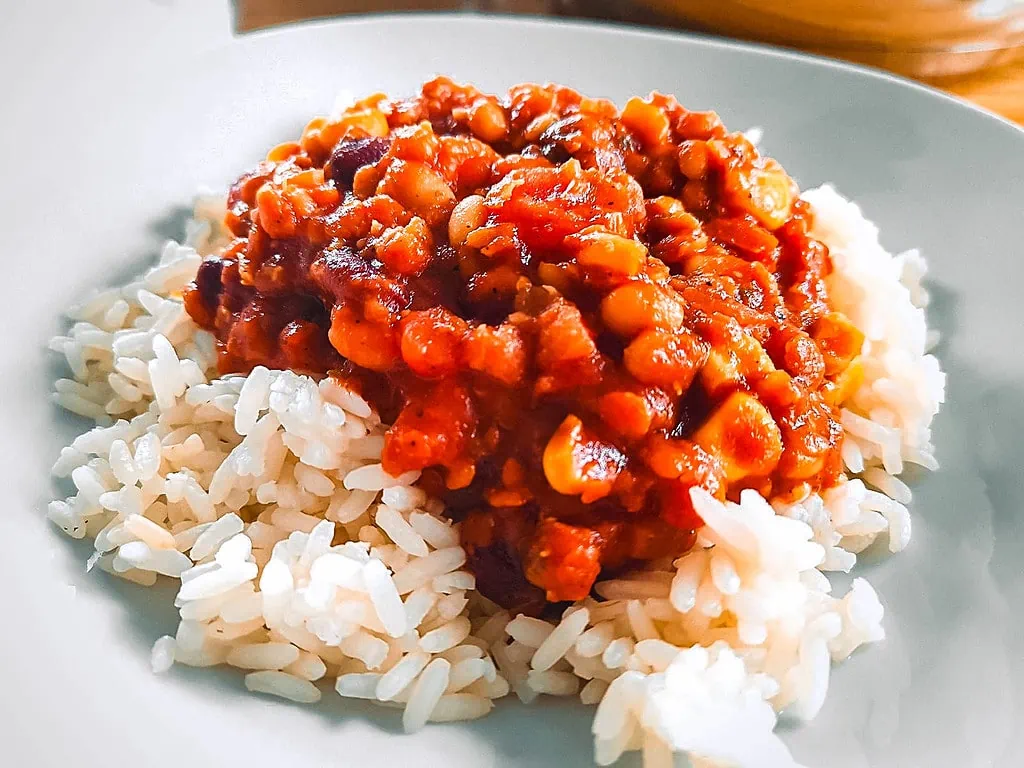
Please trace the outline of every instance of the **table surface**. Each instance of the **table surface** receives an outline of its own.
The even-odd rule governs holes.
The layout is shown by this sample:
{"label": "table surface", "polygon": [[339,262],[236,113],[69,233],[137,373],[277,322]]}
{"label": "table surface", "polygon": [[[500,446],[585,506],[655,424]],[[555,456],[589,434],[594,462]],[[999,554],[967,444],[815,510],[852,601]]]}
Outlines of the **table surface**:
{"label": "table surface", "polygon": [[[579,17],[659,27],[674,26],[674,21],[644,8],[642,4],[625,0],[402,0],[386,2],[379,0],[234,0],[236,29],[244,32],[296,21],[334,16],[387,11],[451,11],[466,10],[488,12],[528,14],[538,16]],[[974,74],[932,81],[933,85],[966,99],[1024,125],[1024,46],[998,65]]]}

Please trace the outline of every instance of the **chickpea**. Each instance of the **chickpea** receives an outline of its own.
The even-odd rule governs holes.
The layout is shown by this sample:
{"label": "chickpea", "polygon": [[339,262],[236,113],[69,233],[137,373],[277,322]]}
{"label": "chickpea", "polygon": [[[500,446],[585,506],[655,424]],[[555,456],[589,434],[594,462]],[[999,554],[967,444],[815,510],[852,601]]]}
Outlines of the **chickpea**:
{"label": "chickpea", "polygon": [[718,397],[750,380],[755,380],[773,372],[775,368],[770,357],[758,341],[748,333],[735,326],[727,343],[714,346],[700,374],[701,382],[710,397]]}
{"label": "chickpea", "polygon": [[600,442],[589,435],[579,418],[571,414],[565,419],[548,442],[544,450],[542,462],[545,475],[553,490],[565,495],[578,495],[585,504],[604,497],[610,492],[616,478],[625,464],[625,456],[612,445]]}
{"label": "chickpea", "polygon": [[650,283],[635,281],[623,285],[615,289],[604,298],[601,305],[601,317],[610,330],[623,337],[632,337],[645,329],[658,328],[669,330],[681,327],[684,317],[683,305],[676,298],[657,286]]}
{"label": "chickpea", "polygon": [[577,262],[583,271],[610,277],[633,277],[641,271],[646,260],[647,248],[637,240],[608,232],[598,230],[585,232],[572,238],[570,242],[578,248],[576,255]]}
{"label": "chickpea", "polygon": [[296,215],[300,218],[307,218],[313,214],[316,210],[316,204],[308,190],[298,187],[291,187],[286,185],[282,193],[288,201]]}
{"label": "chickpea", "polygon": [[856,358],[833,380],[825,382],[823,389],[828,404],[839,407],[856,392],[862,384],[864,379],[864,364],[860,358]]}
{"label": "chickpea", "polygon": [[277,145],[268,152],[267,159],[270,162],[280,162],[289,159],[302,152],[302,148],[297,142],[286,142]]}
{"label": "chickpea", "polygon": [[716,140],[709,143],[709,151],[716,151],[720,157],[725,157],[725,168],[722,177],[722,190],[725,201],[754,217],[761,224],[770,230],[776,229],[788,221],[797,198],[797,186],[778,163],[773,160],[757,156],[756,150],[747,143],[747,157],[738,159],[729,154],[730,150],[724,143]]}
{"label": "chickpea", "polygon": [[781,168],[776,167],[752,172],[746,187],[748,202],[742,206],[770,230],[782,226],[789,217],[795,197],[793,190],[793,182]]}
{"label": "chickpea", "polygon": [[759,259],[768,260],[772,259],[772,255],[778,245],[778,239],[763,227],[752,223],[746,218],[720,218],[708,223],[707,232],[718,241],[729,244],[738,250]]}
{"label": "chickpea", "polygon": [[552,112],[547,112],[533,119],[527,126],[523,133],[523,138],[529,141],[533,142],[537,141],[543,132],[550,126],[559,120],[559,114]]}
{"label": "chickpea", "polygon": [[442,176],[424,163],[399,160],[395,160],[390,165],[378,188],[377,192],[391,197],[432,226],[443,220],[447,213],[455,205],[455,195]]}
{"label": "chickpea", "polygon": [[331,148],[346,136],[361,136],[380,137],[387,136],[390,130],[386,117],[379,109],[373,108],[348,111],[335,121],[330,121],[321,128],[320,139],[326,147]]}
{"label": "chickpea", "polygon": [[603,98],[595,98],[583,97],[580,102],[579,108],[582,113],[611,118],[615,118],[618,114],[618,110],[613,101]]}
{"label": "chickpea", "polygon": [[289,201],[271,183],[264,183],[257,192],[256,197],[259,224],[272,238],[286,238],[294,235],[297,227],[297,219],[295,211]]}
{"label": "chickpea", "polygon": [[342,356],[347,358],[357,365],[379,372],[386,371],[394,367],[400,358],[399,344],[394,331],[388,324],[372,322],[360,316],[348,306],[337,306],[332,313],[329,338],[332,345]]}
{"label": "chickpea", "polygon": [[429,122],[421,122],[412,126],[397,129],[392,137],[391,152],[395,158],[407,161],[430,163],[436,156],[440,142]]}
{"label": "chickpea", "polygon": [[846,316],[838,312],[829,312],[822,316],[814,325],[811,332],[823,355],[826,375],[833,376],[844,371],[861,351],[864,341],[864,334],[852,324]]}
{"label": "chickpea", "polygon": [[728,482],[735,482],[744,478],[769,475],[778,464],[782,455],[782,436],[779,428],[766,408],[755,397],[743,392],[733,392],[711,415],[693,436],[693,441],[720,459]]}
{"label": "chickpea", "polygon": [[660,478],[680,481],[686,489],[685,497],[689,497],[688,486],[698,485],[715,494],[722,490],[720,481],[724,476],[718,459],[710,454],[703,448],[692,441],[680,438],[671,438],[663,434],[652,435],[644,444],[643,455],[645,464]]}
{"label": "chickpea", "polygon": [[653,426],[656,416],[651,403],[641,393],[625,391],[607,393],[599,400],[599,414],[605,423],[621,435],[633,439],[637,439],[647,434]]}
{"label": "chickpea", "polygon": [[826,364],[818,344],[806,333],[798,329],[785,329],[772,335],[768,340],[766,350],[771,356],[776,366],[786,371],[800,384],[813,388],[819,387],[823,382],[826,369]]}
{"label": "chickpea", "polygon": [[326,117],[316,117],[309,121],[303,130],[300,139],[300,146],[302,150],[307,153],[321,152],[330,151],[323,144],[321,140],[321,131],[327,123]]}
{"label": "chickpea", "polygon": [[639,381],[661,387],[679,393],[686,391],[708,356],[708,345],[690,332],[682,329],[673,332],[658,330],[649,330],[642,333],[624,350],[623,361],[628,371]]}
{"label": "chickpea", "polygon": [[679,128],[680,132],[684,138],[707,140],[724,134],[724,127],[720,118],[713,110],[704,112],[686,112]]}
{"label": "chickpea", "polygon": [[434,252],[432,235],[422,218],[415,217],[405,227],[395,227],[385,230],[378,239],[375,245],[376,255],[387,268],[397,274],[410,276],[422,273],[432,260]]}
{"label": "chickpea", "polygon": [[375,165],[365,165],[357,170],[354,175],[352,185],[353,194],[360,199],[365,200],[373,195],[382,178],[380,173]]}
{"label": "chickpea", "polygon": [[655,146],[668,140],[670,136],[670,126],[668,118],[663,111],[647,100],[633,97],[626,104],[621,115],[621,122],[648,147]]}
{"label": "chickpea", "polygon": [[457,204],[453,210],[448,223],[449,242],[456,248],[460,248],[464,245],[470,233],[483,225],[486,220],[486,210],[483,197],[479,195],[472,195],[465,198]]}
{"label": "chickpea", "polygon": [[707,174],[708,166],[708,154],[706,142],[698,140],[689,140],[681,143],[677,157],[678,167],[683,175],[690,179],[702,179]]}
{"label": "chickpea", "polygon": [[701,225],[698,219],[686,211],[685,206],[676,198],[663,196],[647,200],[645,204],[649,227],[669,235],[680,234],[696,234],[700,232]]}
{"label": "chickpea", "polygon": [[473,134],[488,143],[494,143],[505,139],[508,133],[508,123],[503,109],[493,101],[483,99],[477,101],[469,110],[469,125]]}

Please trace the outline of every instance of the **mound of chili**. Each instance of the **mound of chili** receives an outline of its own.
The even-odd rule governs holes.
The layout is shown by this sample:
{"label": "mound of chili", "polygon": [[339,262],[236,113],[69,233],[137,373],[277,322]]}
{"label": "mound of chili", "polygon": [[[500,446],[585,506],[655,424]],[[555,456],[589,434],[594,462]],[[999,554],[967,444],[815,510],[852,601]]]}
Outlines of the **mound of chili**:
{"label": "mound of chili", "polygon": [[837,406],[858,381],[862,335],[830,305],[825,281],[831,269],[828,248],[808,235],[812,215],[784,170],[709,112],[689,112],[671,97],[632,98],[623,109],[558,86],[519,85],[499,98],[439,77],[411,99],[365,98],[334,118],[311,121],[298,142],[280,145],[230,189],[226,222],[235,239],[204,264],[183,298],[190,315],[218,338],[220,371],[245,372],[258,365],[336,376],[361,392],[389,423],[382,463],[391,474],[422,469],[421,485],[444,501],[451,517],[462,522],[461,535],[482,593],[505,606],[527,610],[588,595],[598,574],[680,554],[692,545],[699,522],[688,493],[695,484],[724,499],[750,487],[768,498],[795,497],[835,484],[841,469]]}

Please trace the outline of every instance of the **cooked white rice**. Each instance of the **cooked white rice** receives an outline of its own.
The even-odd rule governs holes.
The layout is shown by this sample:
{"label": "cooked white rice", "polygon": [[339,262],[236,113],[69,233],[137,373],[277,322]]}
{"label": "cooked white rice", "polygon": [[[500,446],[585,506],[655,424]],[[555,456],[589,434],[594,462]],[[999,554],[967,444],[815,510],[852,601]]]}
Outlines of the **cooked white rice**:
{"label": "cooked white rice", "polygon": [[72,377],[56,381],[55,402],[98,424],[63,449],[52,471],[74,484],[75,494],[50,504],[47,516],[68,534],[95,542],[89,565],[145,586],[162,576],[180,579],[178,629],[154,643],[152,670],[164,673],[175,662],[199,667],[226,663],[247,671],[246,688],[306,704],[320,700],[319,680],[332,681],[337,694],[404,708],[403,727],[482,717],[510,691],[528,703],[539,695],[572,696],[598,706],[593,725],[596,761],[606,766],[627,750],[641,750],[646,768],[668,768],[676,751],[700,765],[796,766],[773,729],[780,710],[809,720],[824,702],[831,662],[842,660],[862,644],[882,639],[882,606],[870,585],[859,577],[845,596],[834,596],[823,571],[852,569],[858,553],[883,535],[894,553],[910,541],[909,489],[897,476],[907,463],[936,467],[929,426],[943,398],[944,382],[924,320],[923,261],[915,251],[893,257],[879,245],[877,229],[829,186],[804,194],[815,210],[815,234],[829,245],[836,266],[829,285],[834,302],[864,333],[864,382],[843,409],[847,479],[836,488],[775,509],[751,490],[737,504],[721,503],[697,488],[690,495],[706,524],[694,550],[672,562],[653,563],[643,572],[596,584],[597,595],[569,608],[557,624],[508,614],[477,594],[455,526],[441,516],[441,506],[415,487],[416,473],[390,478],[380,466],[384,427],[364,399],[332,382],[258,367],[248,376],[216,376],[214,339],[191,322],[179,297],[203,257],[222,241],[219,199],[200,199],[184,245],[168,242],[156,267],[127,287],[98,292],[69,312],[74,325],[49,345],[66,358]]}

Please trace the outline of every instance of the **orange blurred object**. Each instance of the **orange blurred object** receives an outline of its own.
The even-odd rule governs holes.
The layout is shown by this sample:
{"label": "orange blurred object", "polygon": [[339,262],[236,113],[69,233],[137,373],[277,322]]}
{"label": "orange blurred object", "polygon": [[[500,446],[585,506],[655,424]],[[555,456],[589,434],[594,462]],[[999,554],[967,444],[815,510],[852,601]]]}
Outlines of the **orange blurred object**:
{"label": "orange blurred object", "polygon": [[641,3],[657,11],[720,34],[783,45],[881,67],[910,77],[933,79],[964,75],[1011,62],[1024,48],[1024,5],[1018,0],[787,0],[641,0]]}
{"label": "orange blurred object", "polygon": [[1024,123],[1024,3],[1019,0],[787,0],[638,0],[638,4],[672,23],[717,34],[784,46],[878,67],[937,86],[1020,123]]}
{"label": "orange blurred object", "polygon": [[651,26],[672,26],[779,45],[884,68],[902,75],[919,79],[1024,124],[1024,2],[1018,0],[338,0],[236,0],[236,23],[241,32],[310,18],[389,11],[475,11],[587,18]]}

